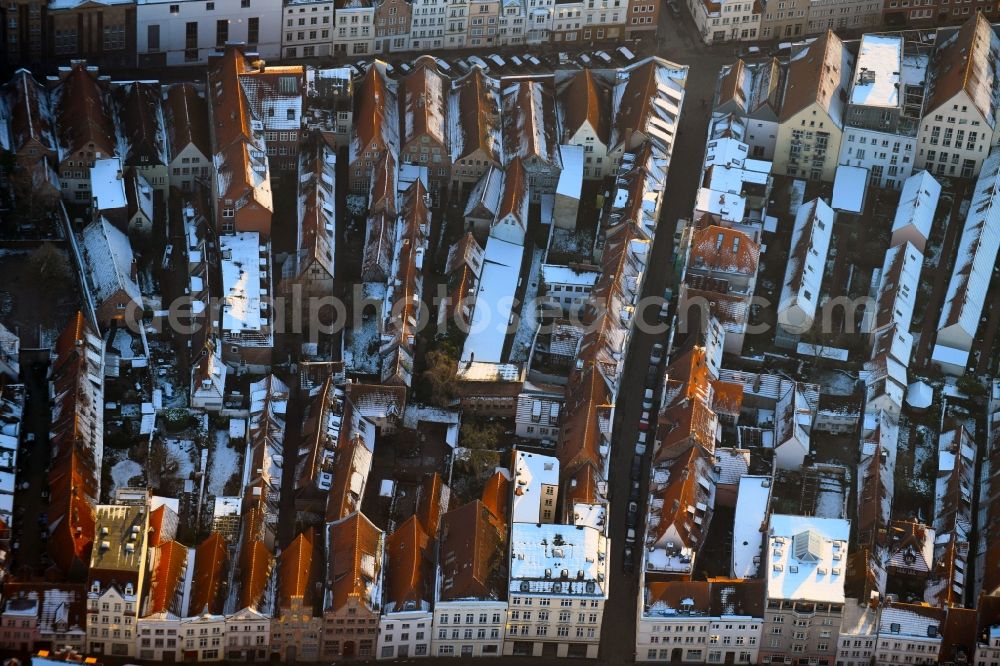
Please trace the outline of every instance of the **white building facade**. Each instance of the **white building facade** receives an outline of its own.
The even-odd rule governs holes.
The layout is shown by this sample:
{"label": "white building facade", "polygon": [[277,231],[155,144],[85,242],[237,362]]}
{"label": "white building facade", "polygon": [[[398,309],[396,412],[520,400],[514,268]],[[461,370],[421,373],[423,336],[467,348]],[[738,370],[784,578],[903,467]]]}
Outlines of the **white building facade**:
{"label": "white building facade", "polygon": [[136,45],[139,62],[163,66],[205,64],[210,55],[222,50],[230,41],[246,43],[248,52],[257,52],[263,60],[280,58],[282,41],[281,27],[282,7],[280,0],[167,0],[140,0],[136,6]]}

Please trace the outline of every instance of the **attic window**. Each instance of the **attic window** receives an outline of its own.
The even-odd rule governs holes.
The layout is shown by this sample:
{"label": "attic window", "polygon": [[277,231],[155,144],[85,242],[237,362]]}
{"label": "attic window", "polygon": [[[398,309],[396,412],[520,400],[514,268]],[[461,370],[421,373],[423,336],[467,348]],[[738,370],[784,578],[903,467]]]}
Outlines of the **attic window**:
{"label": "attic window", "polygon": [[287,109],[287,119],[290,120],[295,120],[295,117],[296,113],[294,108],[291,108]]}

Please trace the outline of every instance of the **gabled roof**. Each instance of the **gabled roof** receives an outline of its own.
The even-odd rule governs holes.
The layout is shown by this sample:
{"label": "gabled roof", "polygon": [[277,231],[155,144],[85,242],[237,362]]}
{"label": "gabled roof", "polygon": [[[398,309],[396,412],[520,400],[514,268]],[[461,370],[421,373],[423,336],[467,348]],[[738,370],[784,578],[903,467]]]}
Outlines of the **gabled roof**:
{"label": "gabled roof", "polygon": [[680,115],[680,106],[683,99],[687,70],[661,59],[653,57],[625,69],[619,75],[620,82],[615,86],[613,120],[609,147],[617,147],[628,142],[630,148],[635,148],[630,139],[634,132],[638,132],[655,143],[669,156]]}
{"label": "gabled roof", "polygon": [[159,84],[137,81],[123,85],[118,89],[117,100],[119,108],[119,154],[125,166],[141,168],[167,164],[169,160],[167,153],[163,113],[161,107],[161,94]]}
{"label": "gabled roof", "polygon": [[219,532],[212,532],[195,550],[195,555],[192,590],[186,616],[193,616],[205,613],[218,614],[222,612],[225,598],[226,572],[228,561],[228,552],[225,538]]}
{"label": "gabled roof", "polygon": [[981,12],[977,12],[955,32],[938,45],[932,58],[924,115],[926,119],[961,92],[965,92],[975,107],[990,127],[995,124],[997,60],[997,54],[1000,49],[1000,40],[994,32],[990,23]]}
{"label": "gabled roof", "polygon": [[273,554],[261,539],[248,542],[245,540],[241,548],[240,569],[242,578],[237,606],[241,609],[246,608],[256,609],[261,603],[274,562]]}
{"label": "gabled roof", "polygon": [[510,215],[514,216],[526,230],[528,223],[529,191],[528,180],[520,157],[516,157],[508,165],[505,172],[503,192],[497,212],[497,222]]}
{"label": "gabled roof", "polygon": [[301,598],[303,607],[309,608],[313,603],[319,565],[315,557],[316,552],[313,528],[309,527],[295,538],[289,546],[282,551],[278,561],[278,580],[277,609],[289,609],[293,598]]}
{"label": "gabled roof", "polygon": [[152,573],[150,581],[149,598],[146,614],[149,615],[182,609],[173,609],[174,601],[183,580],[188,561],[189,549],[176,541],[172,540],[152,549]]}
{"label": "gabled roof", "polygon": [[375,589],[381,575],[383,533],[357,510],[346,518],[328,524],[328,565],[326,582],[329,589],[325,610],[339,611],[352,599],[372,610],[378,609],[380,600],[374,597]]}
{"label": "gabled roof", "polygon": [[336,152],[325,141],[322,134],[316,132],[309,143],[301,152],[299,161],[298,208],[299,233],[298,238],[299,260],[298,269],[300,273],[314,262],[323,268],[331,278],[335,275],[334,254],[336,240],[335,225],[335,192]]}
{"label": "gabled roof", "polygon": [[503,107],[504,123],[503,134],[504,158],[508,163],[517,157],[524,159],[536,158],[551,166],[562,167],[559,149],[554,95],[547,85],[540,82],[526,80],[515,83],[503,91]]}
{"label": "gabled roof", "polygon": [[987,297],[993,267],[1000,249],[1000,153],[995,152],[985,159],[971,198],[971,203],[958,244],[955,264],[939,319],[938,330],[958,324],[969,337],[974,336],[978,326],[981,312]]}
{"label": "gabled roof", "polygon": [[211,153],[207,105],[204,98],[200,96],[192,83],[181,83],[167,87],[164,111],[170,159],[174,158],[189,145],[193,145],[203,156],[208,157]]}
{"label": "gabled roof", "polygon": [[481,501],[503,524],[507,524],[509,501],[510,503],[510,481],[506,473],[498,470],[485,482],[481,497]]}
{"label": "gabled roof", "polygon": [[610,91],[603,81],[595,77],[591,69],[587,68],[573,74],[557,95],[562,115],[562,134],[564,142],[574,136],[585,123],[590,125],[599,140],[607,144],[610,137]]}
{"label": "gabled roof", "polygon": [[500,105],[499,82],[485,75],[477,65],[465,76],[455,80],[449,106],[449,137],[451,144],[451,161],[455,162],[470,155],[480,149],[488,161],[496,165],[501,164],[500,119]]}
{"label": "gabled roof", "polygon": [[54,120],[47,90],[33,78],[31,72],[25,69],[19,69],[7,85],[8,91],[7,98],[10,114],[9,128],[11,143],[10,147],[15,154],[29,142],[36,141],[46,150],[55,151]]}
{"label": "gabled roof", "polygon": [[366,151],[372,150],[371,146],[376,146],[375,151],[396,146],[398,141],[398,123],[396,103],[395,83],[388,80],[384,72],[384,64],[377,60],[368,69],[363,79],[355,90],[354,130],[349,159],[352,164]]}
{"label": "gabled roof", "polygon": [[427,533],[431,535],[436,535],[440,524],[442,505],[448,490],[440,474],[436,472],[425,477],[421,487],[416,516]]}
{"label": "gabled roof", "polygon": [[824,35],[813,42],[802,52],[792,57],[786,78],[784,95],[779,122],[785,122],[814,103],[826,112],[837,127],[841,127],[853,68],[853,56],[849,53],[840,38],[829,29]]}
{"label": "gabled roof", "polygon": [[417,518],[412,515],[386,538],[386,557],[385,612],[395,612],[428,608],[433,595],[432,588],[434,567],[433,562],[432,541]]}
{"label": "gabled roof", "polygon": [[448,108],[446,103],[447,81],[439,72],[436,62],[432,57],[422,57],[417,60],[413,71],[404,77],[401,85],[399,98],[401,114],[400,142],[402,147],[425,136],[444,149],[447,142],[447,123],[446,116]]}
{"label": "gabled roof", "polygon": [[762,118],[777,119],[781,105],[784,69],[775,57],[765,62],[748,63],[741,59],[722,71],[719,84],[719,96],[716,109],[724,109],[727,114],[735,112],[742,116],[758,116]]}
{"label": "gabled roof", "polygon": [[93,144],[93,151],[101,153],[102,158],[114,156],[116,146],[114,125],[108,110],[103,85],[96,79],[96,74],[91,72],[82,64],[77,64],[60,84],[57,93],[57,107],[59,135],[59,142],[61,147],[60,160],[65,155],[87,148],[88,144]]}
{"label": "gabled roof", "polygon": [[443,517],[439,558],[441,588],[440,599],[444,601],[467,598],[504,600],[507,582],[506,567],[506,527],[480,500],[474,500],[449,512]]}
{"label": "gabled roof", "polygon": [[692,518],[699,512],[705,514],[713,509],[715,480],[712,476],[712,464],[709,457],[699,448],[691,448],[687,452],[671,461],[666,469],[666,479],[661,483],[662,472],[655,472],[650,488],[651,497],[649,531],[652,542],[661,547],[668,531],[680,541],[674,545],[697,552],[708,531],[710,521],[708,514],[699,521]]}
{"label": "gabled roof", "polygon": [[103,448],[103,385],[100,381],[103,374],[103,341],[81,313],[77,312],[56,340],[54,360],[51,367],[51,379],[54,397],[50,428],[52,459],[48,480],[50,495],[48,509],[49,528],[48,553],[64,575],[82,574],[89,564],[91,547],[95,534],[95,506],[99,492],[100,459]]}

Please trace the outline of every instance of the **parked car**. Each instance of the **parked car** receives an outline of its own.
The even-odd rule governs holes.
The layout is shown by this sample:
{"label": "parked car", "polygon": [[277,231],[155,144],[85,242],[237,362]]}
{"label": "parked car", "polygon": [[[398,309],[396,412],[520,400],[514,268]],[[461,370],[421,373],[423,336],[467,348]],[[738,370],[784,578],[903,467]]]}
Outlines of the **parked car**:
{"label": "parked car", "polygon": [[634,528],[628,528],[626,534],[626,543],[634,543],[636,539],[636,533]]}
{"label": "parked car", "polygon": [[638,501],[640,494],[640,483],[637,479],[636,481],[632,481],[630,489],[630,493],[629,497],[631,501]]}
{"label": "parked car", "polygon": [[525,60],[533,66],[536,67],[541,67],[541,61],[537,58],[530,54],[525,55]]}
{"label": "parked car", "polygon": [[647,372],[645,384],[645,387],[651,389],[655,389],[658,381],[658,373],[655,369],[651,369]]}
{"label": "parked car", "polygon": [[482,59],[477,56],[473,55],[468,57],[468,62],[472,65],[480,67],[484,73],[490,72],[489,67],[487,63]]}
{"label": "parked car", "polygon": [[653,389],[647,388],[645,390],[642,405],[643,410],[651,410],[652,408],[654,393]]}
{"label": "parked car", "polygon": [[454,64],[463,74],[469,72],[471,69],[470,65],[462,58],[459,58],[454,61]]}
{"label": "parked car", "polygon": [[648,424],[650,421],[650,410],[642,410],[640,417],[640,423],[644,423]]}
{"label": "parked car", "polygon": [[641,455],[635,455],[633,458],[631,470],[631,477],[633,480],[638,479],[642,471],[642,462]]}
{"label": "parked car", "polygon": [[521,58],[516,55],[514,55],[509,58],[511,63],[514,67],[519,68],[523,66],[523,62]]}
{"label": "parked car", "polygon": [[625,573],[632,573],[634,570],[634,555],[632,546],[625,546],[623,553],[623,569]]}
{"label": "parked car", "polygon": [[506,66],[506,62],[498,55],[494,54],[491,54],[486,58],[497,67],[502,69]]}
{"label": "parked car", "polygon": [[405,74],[409,74],[412,70],[412,68],[408,63],[404,62],[399,65],[400,70]]}
{"label": "parked car", "polygon": [[650,355],[650,363],[654,365],[659,365],[663,360],[663,353],[664,349],[662,343],[655,343],[652,347]]}
{"label": "parked car", "polygon": [[633,501],[629,503],[627,512],[626,523],[627,527],[630,527],[634,528],[636,524],[637,518],[638,507],[637,503]]}
{"label": "parked car", "polygon": [[624,60],[626,64],[633,62],[635,60],[635,56],[626,46],[621,46],[616,49],[616,51],[620,57]]}
{"label": "parked car", "polygon": [[668,4],[668,8],[670,12],[675,18],[680,18],[681,14],[678,4],[673,0],[669,0],[667,4]]}
{"label": "parked car", "polygon": [[603,64],[608,65],[612,64],[612,59],[609,54],[604,51],[597,51],[593,54],[596,59],[600,60]]}
{"label": "parked car", "polygon": [[646,449],[647,437],[647,433],[639,431],[638,435],[635,449],[635,453],[640,456],[645,454]]}
{"label": "parked car", "polygon": [[450,73],[452,69],[450,64],[446,61],[441,58],[436,57],[435,60],[440,70],[444,73]]}
{"label": "parked car", "polygon": [[592,66],[592,61],[590,57],[585,53],[581,53],[577,59],[580,64],[585,67],[589,67]]}

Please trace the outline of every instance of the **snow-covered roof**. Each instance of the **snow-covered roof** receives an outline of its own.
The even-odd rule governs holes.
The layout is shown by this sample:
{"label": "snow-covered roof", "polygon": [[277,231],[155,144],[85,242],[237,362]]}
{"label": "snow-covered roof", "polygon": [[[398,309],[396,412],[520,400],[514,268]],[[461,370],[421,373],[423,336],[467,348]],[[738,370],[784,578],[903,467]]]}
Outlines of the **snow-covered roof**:
{"label": "snow-covered roof", "polygon": [[560,149],[563,165],[563,169],[559,177],[556,191],[557,195],[579,200],[581,195],[583,181],[584,151],[583,146],[562,145]]}
{"label": "snow-covered roof", "polygon": [[222,316],[222,329],[227,332],[258,331],[262,328],[262,280],[267,283],[261,272],[268,269],[269,251],[266,245],[262,245],[260,235],[256,232],[242,232],[235,234],[227,234],[219,237],[220,247],[224,301]]}
{"label": "snow-covered roof", "polygon": [[815,199],[799,207],[796,215],[788,261],[779,306],[782,310],[796,304],[811,319],[815,317],[825,265],[831,239],[834,219],[834,212],[822,199]]}
{"label": "snow-covered roof", "polygon": [[762,546],[764,535],[760,528],[766,521],[770,505],[770,494],[772,481],[769,476],[745,476],[740,479],[735,512],[739,519],[734,521],[732,551],[732,577],[743,579],[755,577],[759,569],[762,556]]}
{"label": "snow-covered roof", "polygon": [[569,285],[589,287],[592,288],[600,276],[600,272],[595,270],[578,269],[568,266],[553,264],[541,264],[541,273],[542,281],[548,285]]}
{"label": "snow-covered roof", "polygon": [[496,237],[491,236],[486,245],[481,274],[468,336],[465,341],[461,358],[463,362],[471,361],[495,363],[501,362],[519,276],[524,247]]}
{"label": "snow-covered roof", "polygon": [[835,603],[843,603],[850,530],[850,521],[843,519],[820,518],[780,514],[771,514],[769,542],[765,561],[768,599],[780,599]]}
{"label": "snow-covered roof", "polygon": [[864,205],[868,179],[868,169],[861,167],[841,165],[837,167],[833,189],[832,208],[838,211],[843,211],[851,213],[861,213]]}
{"label": "snow-covered roof", "polygon": [[926,408],[930,406],[933,400],[934,389],[928,384],[922,381],[918,381],[913,383],[908,387],[906,395],[906,402],[911,406],[918,409]]}
{"label": "snow-covered roof", "polygon": [[94,166],[90,168],[90,176],[92,195],[96,202],[96,209],[102,211],[126,208],[127,202],[121,163],[118,158],[95,160]]}
{"label": "snow-covered roof", "polygon": [[[512,522],[537,523],[543,521],[542,510],[545,497],[543,486],[559,486],[559,462],[557,458],[519,450],[515,452],[513,485]],[[552,503],[550,516],[543,522],[551,522],[555,512],[555,496],[549,496]]]}
{"label": "snow-covered roof", "polygon": [[994,152],[985,160],[971,200],[971,204],[960,239],[955,264],[938,324],[938,331],[957,324],[971,339],[976,332],[1000,246],[1000,152]]}
{"label": "snow-covered roof", "polygon": [[900,106],[900,74],[902,70],[903,37],[899,35],[866,34],[862,38],[859,50],[850,97],[850,104],[878,107],[894,108]]}
{"label": "snow-covered roof", "polygon": [[904,227],[912,225],[926,241],[930,234],[938,201],[941,191],[941,186],[927,170],[912,175],[904,181],[892,229],[893,233]]}
{"label": "snow-covered roof", "polygon": [[[924,257],[912,244],[906,242],[890,248],[886,254],[878,286],[875,328],[879,328],[895,324],[903,331],[909,331],[916,299]],[[909,352],[898,358],[908,360]]]}
{"label": "snow-covered roof", "polygon": [[589,526],[578,527],[569,525],[514,523],[511,527],[510,548],[511,554],[509,594],[543,594],[547,596],[607,597],[607,538],[598,530]]}
{"label": "snow-covered roof", "polygon": [[82,233],[82,256],[87,268],[87,276],[88,284],[98,305],[104,302],[122,290],[137,304],[141,306],[142,300],[139,288],[132,276],[134,258],[128,237],[104,218],[101,217],[85,227]]}
{"label": "snow-covered roof", "polygon": [[881,611],[879,621],[879,635],[885,637],[905,636],[911,639],[918,638],[940,642],[941,638],[944,613],[942,609],[927,608],[917,605],[887,604]]}
{"label": "snow-covered roof", "polygon": [[741,223],[746,216],[747,203],[745,198],[736,193],[724,192],[717,191],[702,187],[697,192],[695,204],[695,211],[702,213],[708,213],[718,217],[723,221],[735,223]]}

